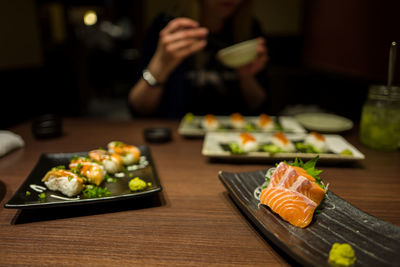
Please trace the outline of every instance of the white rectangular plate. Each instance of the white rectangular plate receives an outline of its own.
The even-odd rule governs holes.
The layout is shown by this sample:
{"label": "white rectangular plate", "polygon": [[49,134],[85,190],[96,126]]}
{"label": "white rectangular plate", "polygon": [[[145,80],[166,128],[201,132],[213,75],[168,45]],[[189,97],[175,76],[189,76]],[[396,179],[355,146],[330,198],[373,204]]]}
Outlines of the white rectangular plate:
{"label": "white rectangular plate", "polygon": [[[205,116],[195,116],[191,122],[188,122],[183,118],[178,129],[179,134],[190,137],[201,137],[205,135],[208,131],[202,128],[201,123]],[[275,121],[277,120],[281,127],[283,132],[294,133],[305,133],[306,131],[304,127],[293,117],[287,116],[282,116],[278,117],[272,117]],[[211,132],[234,132],[243,131],[243,129],[234,129],[230,127],[230,116],[215,116],[218,121],[223,125],[223,129],[218,129]],[[257,119],[258,121],[258,116],[244,116],[245,121],[254,125],[256,125]],[[260,129],[257,129],[252,132],[266,132]],[[279,131],[278,129],[275,129],[267,132],[273,132]]]}
{"label": "white rectangular plate", "polygon": [[[203,144],[202,153],[205,156],[212,158],[222,158],[235,160],[238,159],[252,159],[256,160],[263,159],[291,159],[296,158],[307,159],[311,159],[318,155],[319,155],[320,160],[345,161],[350,161],[363,160],[365,157],[360,151],[348,142],[340,135],[336,135],[324,134],[327,144],[331,152],[329,153],[320,153],[318,154],[314,153],[290,152],[272,154],[268,152],[251,152],[244,154],[232,154],[231,152],[224,150],[221,144],[225,144],[238,141],[239,137],[239,133],[225,132],[226,133],[216,132],[210,132],[206,134]],[[272,133],[251,133],[256,139],[258,143],[269,143],[273,135]],[[286,135],[290,141],[301,141],[308,135],[305,133],[287,133]],[[349,149],[353,155],[344,155],[340,154],[344,149]]]}

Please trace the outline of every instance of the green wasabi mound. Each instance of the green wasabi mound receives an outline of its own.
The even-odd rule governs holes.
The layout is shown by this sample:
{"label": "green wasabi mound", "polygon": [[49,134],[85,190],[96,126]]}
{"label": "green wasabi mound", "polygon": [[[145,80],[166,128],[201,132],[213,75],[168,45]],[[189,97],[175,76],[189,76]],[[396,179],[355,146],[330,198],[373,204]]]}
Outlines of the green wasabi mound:
{"label": "green wasabi mound", "polygon": [[349,244],[345,243],[342,244],[338,243],[334,243],[329,253],[329,263],[334,266],[350,266],[354,264],[356,260],[356,257],[353,249]]}
{"label": "green wasabi mound", "polygon": [[138,191],[142,191],[142,190],[146,189],[146,188],[150,183],[148,184],[144,181],[138,177],[135,177],[129,181],[129,186],[130,190],[134,192]]}
{"label": "green wasabi mound", "polygon": [[342,150],[340,154],[343,155],[347,155],[352,156],[353,155],[352,151],[348,149],[344,149],[343,152]]}

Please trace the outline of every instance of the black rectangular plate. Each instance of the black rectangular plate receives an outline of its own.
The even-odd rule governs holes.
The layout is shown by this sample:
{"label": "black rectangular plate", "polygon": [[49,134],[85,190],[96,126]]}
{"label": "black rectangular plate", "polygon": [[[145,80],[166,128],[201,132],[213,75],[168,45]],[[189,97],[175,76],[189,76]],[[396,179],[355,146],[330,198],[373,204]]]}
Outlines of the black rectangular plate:
{"label": "black rectangular plate", "polygon": [[261,205],[254,195],[255,189],[264,183],[266,171],[256,171],[258,172],[238,173],[220,172],[219,177],[234,201],[238,206],[250,219],[254,224],[266,237],[299,263],[305,266],[329,266],[328,259],[329,252],[333,243],[348,243],[354,248],[357,260],[354,266],[400,266],[400,227],[391,224],[378,219],[356,208],[328,190],[324,208],[319,214],[315,214],[312,223],[304,229],[293,226],[271,211],[268,207]]}
{"label": "black rectangular plate", "polygon": [[[145,167],[134,171],[126,171],[125,177],[121,178],[117,178],[117,183],[104,181],[102,185],[106,186],[111,193],[111,196],[98,198],[70,200],[63,200],[51,197],[50,194],[63,197],[67,197],[59,192],[45,190],[46,196],[45,201],[41,201],[38,193],[30,188],[30,184],[45,186],[41,180],[47,172],[52,168],[61,165],[68,166],[70,159],[76,155],[83,156],[87,156],[88,152],[66,153],[56,153],[42,154],[32,171],[20,187],[5,205],[5,208],[25,209],[30,208],[39,208],[88,204],[135,198],[146,196],[162,191],[162,188],[148,147],[144,145],[139,147],[142,156],[145,156],[149,164]],[[137,176],[146,182],[150,182],[152,185],[143,191],[131,192],[128,185],[129,180]],[[32,193],[29,195],[25,194],[28,191]]]}

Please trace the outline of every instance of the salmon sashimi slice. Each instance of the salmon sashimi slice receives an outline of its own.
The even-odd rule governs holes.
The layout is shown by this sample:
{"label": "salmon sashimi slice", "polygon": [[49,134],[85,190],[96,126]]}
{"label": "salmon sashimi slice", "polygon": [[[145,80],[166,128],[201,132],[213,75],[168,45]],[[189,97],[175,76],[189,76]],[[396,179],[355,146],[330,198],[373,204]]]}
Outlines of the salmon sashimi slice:
{"label": "salmon sashimi slice", "polygon": [[303,176],[311,181],[314,181],[315,183],[315,178],[308,174],[303,168],[299,167],[291,166],[285,163],[286,162],[281,162],[277,167],[272,177],[271,178],[271,182],[273,186],[275,186],[275,182],[273,180],[277,179],[278,181],[283,178],[284,174],[290,169],[291,170],[295,170],[298,174]]}
{"label": "salmon sashimi slice", "polygon": [[283,162],[281,162],[276,168],[270,179],[268,186],[262,192],[260,198],[260,203],[269,206],[273,211],[292,224],[304,228],[311,222],[315,209],[323,200],[325,193],[325,189],[322,188],[316,183],[315,178],[308,174],[307,171],[300,167],[291,166]]}
{"label": "salmon sashimi slice", "polygon": [[319,205],[323,199],[325,192],[326,191],[315,182],[315,178],[309,175],[303,168],[290,166],[282,161],[277,167],[272,176],[268,187],[283,187],[301,193],[315,202]]}
{"label": "salmon sashimi slice", "polygon": [[270,207],[272,211],[280,215],[280,217],[287,221],[291,224],[298,227],[303,228],[309,225],[312,219],[315,210],[318,205],[313,201],[301,194],[295,191],[290,190],[282,187],[274,187],[270,188],[265,188],[261,193],[259,202]]}

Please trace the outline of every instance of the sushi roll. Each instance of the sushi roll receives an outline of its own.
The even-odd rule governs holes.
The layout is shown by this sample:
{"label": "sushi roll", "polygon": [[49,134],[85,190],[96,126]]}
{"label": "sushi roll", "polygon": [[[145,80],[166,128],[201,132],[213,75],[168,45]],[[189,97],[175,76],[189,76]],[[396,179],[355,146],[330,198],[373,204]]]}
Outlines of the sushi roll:
{"label": "sushi roll", "polygon": [[278,133],[274,134],[271,140],[272,144],[273,144],[281,149],[282,151],[287,152],[293,152],[295,151],[295,147],[293,143],[289,140],[283,132],[276,132]]}
{"label": "sushi roll", "polygon": [[258,117],[257,125],[259,128],[260,129],[266,131],[272,131],[275,127],[275,125],[273,119],[269,116],[265,114],[260,114],[259,119]]}
{"label": "sushi roll", "polygon": [[141,153],[139,149],[135,146],[126,144],[122,142],[116,141],[112,141],[107,146],[108,148],[108,152],[112,154],[114,153],[119,155],[122,159],[124,165],[130,165],[138,162],[140,158]]}
{"label": "sushi roll", "polygon": [[250,152],[257,151],[258,147],[258,144],[254,136],[249,133],[245,132],[243,133],[241,133],[239,137],[239,145],[243,151],[244,152]]}
{"label": "sushi roll", "polygon": [[103,165],[105,169],[108,173],[113,174],[122,170],[123,164],[122,157],[117,154],[111,154],[106,151],[107,150],[101,149],[96,149],[98,150],[93,150],[89,152],[89,155],[90,159],[95,160],[93,161],[99,162]]}
{"label": "sushi roll", "polygon": [[44,182],[48,189],[55,191],[59,191],[66,196],[71,197],[79,194],[82,190],[84,186],[83,179],[73,172],[68,170],[62,169],[53,169],[48,171],[44,177],[43,176],[42,182]]}
{"label": "sushi roll", "polygon": [[209,114],[207,115],[206,115],[201,123],[203,128],[206,130],[215,130],[219,128],[220,127],[220,123],[213,114]]}
{"label": "sushi roll", "polygon": [[103,180],[106,174],[106,171],[104,167],[98,163],[94,162],[88,158],[82,157],[74,157],[70,162],[69,167],[72,171],[74,169],[78,171],[80,174],[88,179],[88,182],[96,185],[99,186]]}
{"label": "sushi roll", "polygon": [[324,136],[316,132],[312,132],[305,138],[304,143],[304,144],[311,145],[314,149],[316,152],[321,153],[327,152],[329,149],[326,140]]}
{"label": "sushi roll", "polygon": [[231,126],[235,129],[244,129],[246,125],[246,122],[243,117],[240,113],[234,113],[230,116],[230,120]]}

